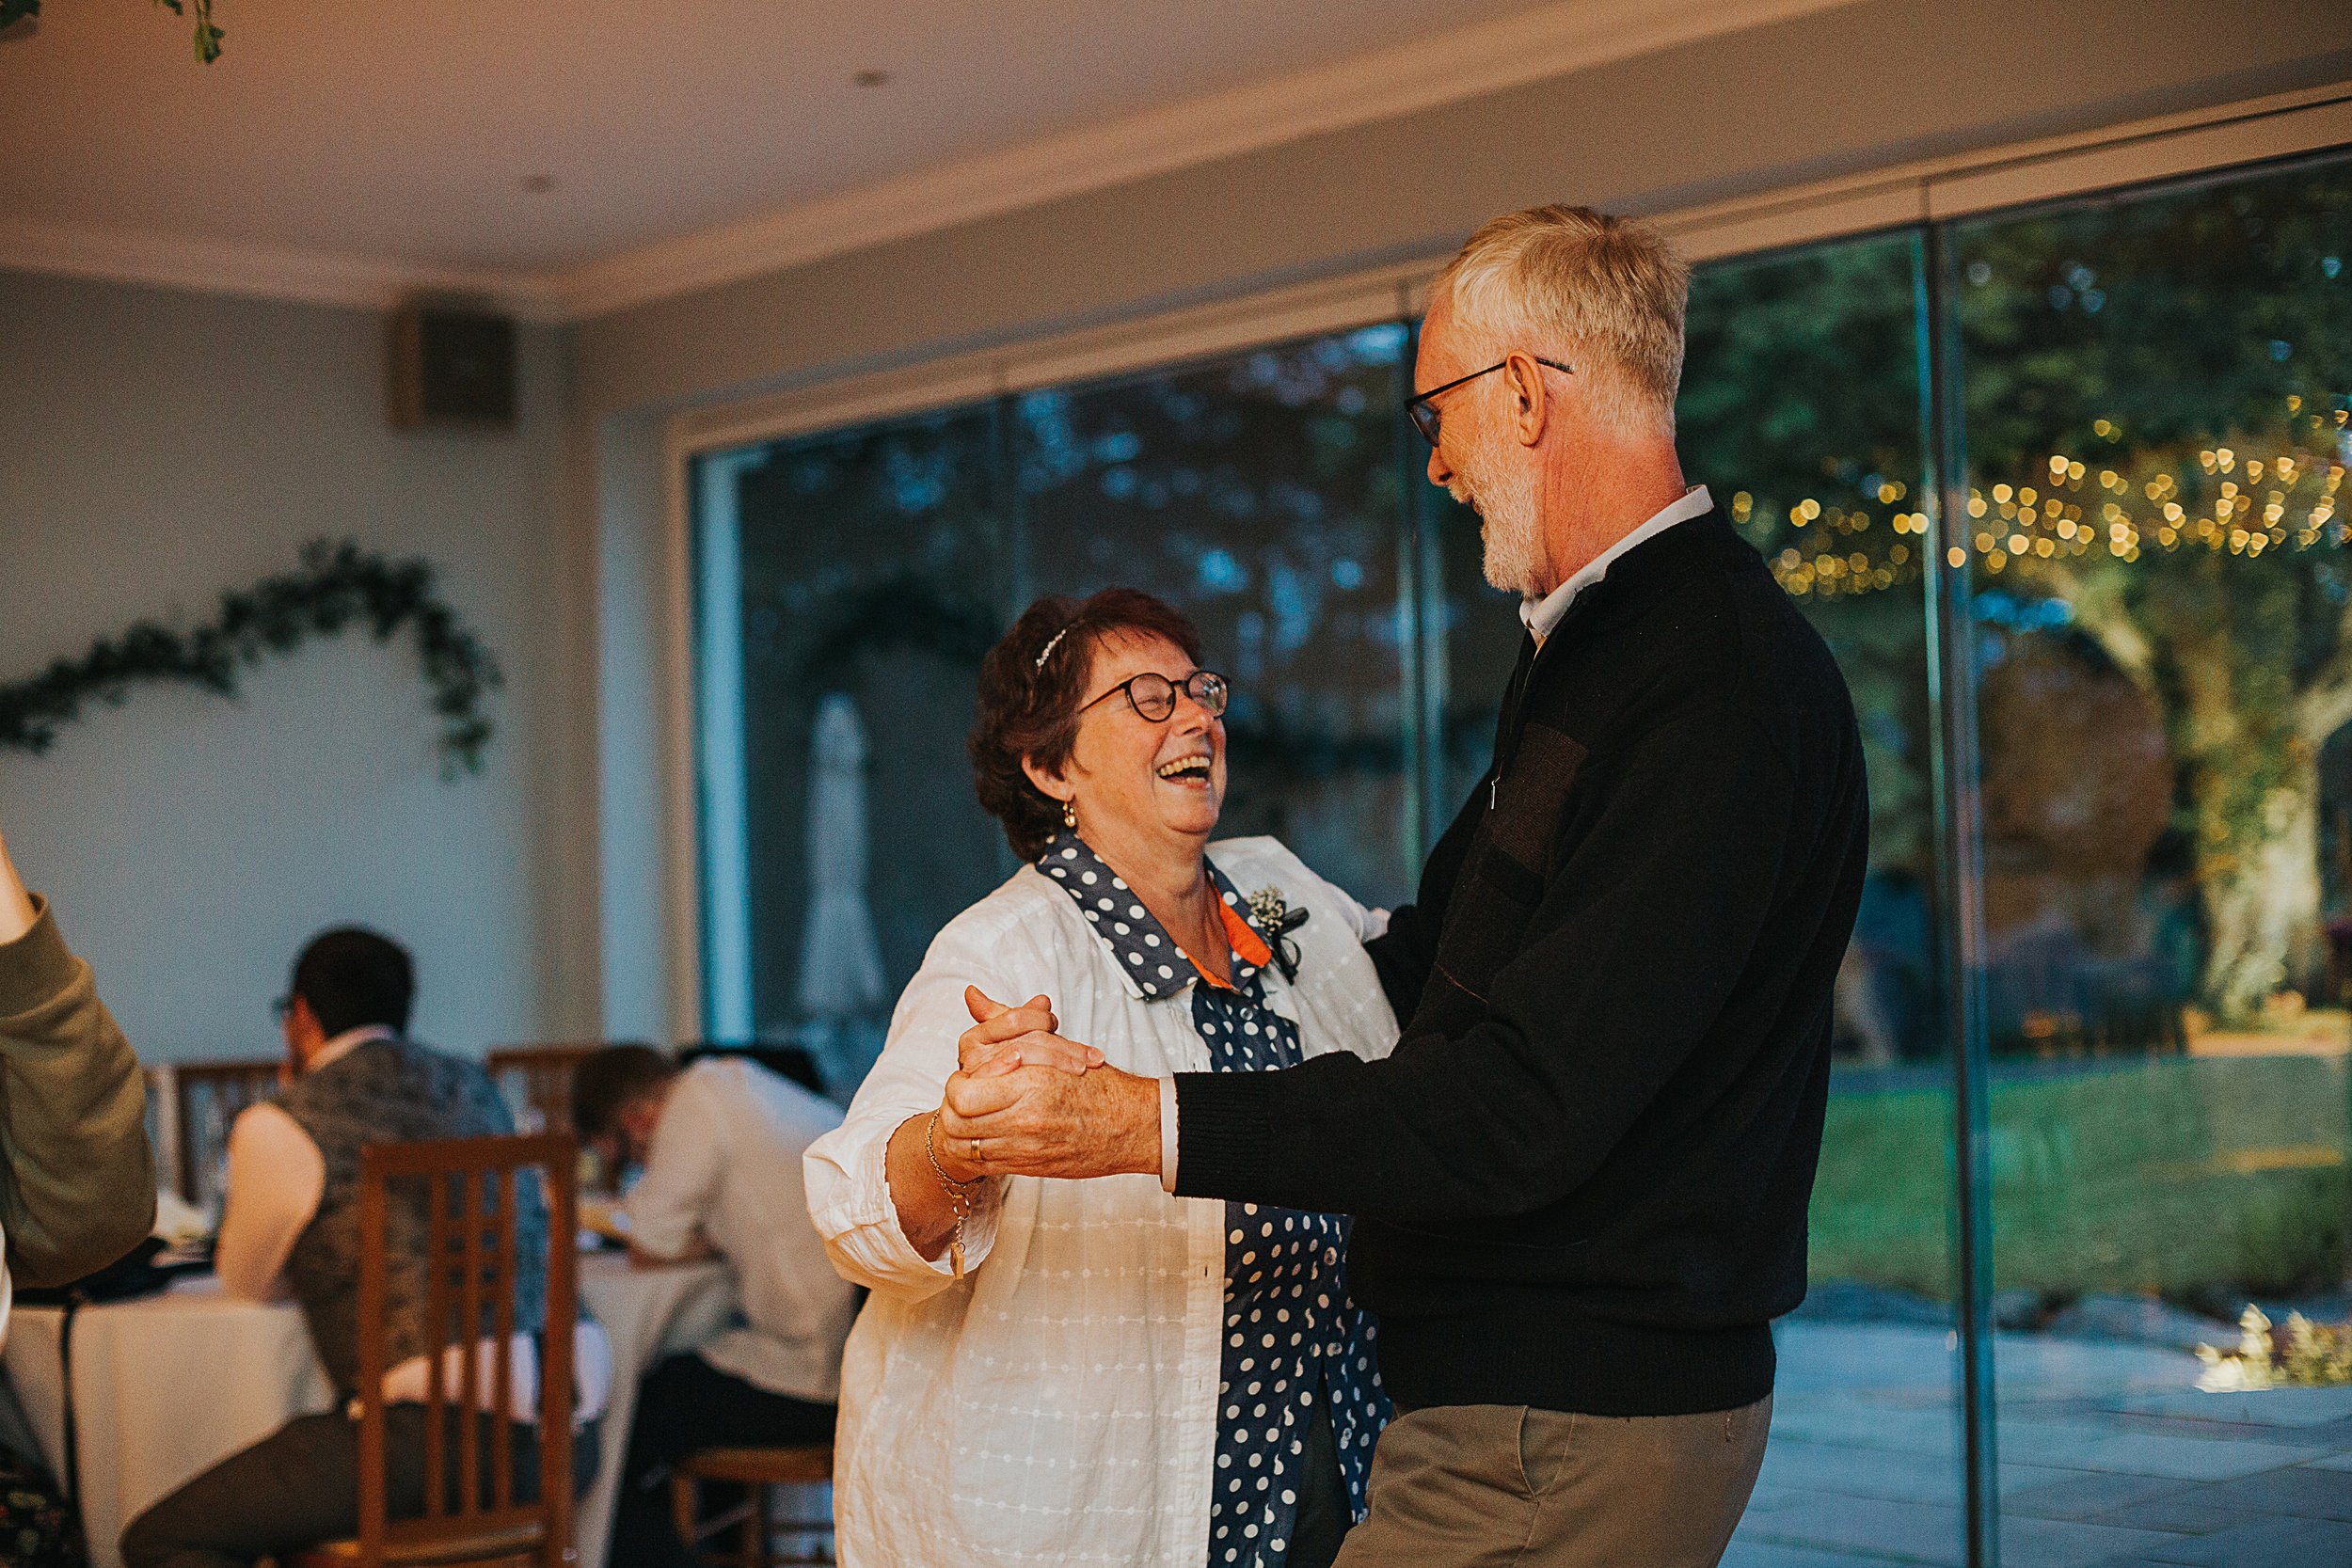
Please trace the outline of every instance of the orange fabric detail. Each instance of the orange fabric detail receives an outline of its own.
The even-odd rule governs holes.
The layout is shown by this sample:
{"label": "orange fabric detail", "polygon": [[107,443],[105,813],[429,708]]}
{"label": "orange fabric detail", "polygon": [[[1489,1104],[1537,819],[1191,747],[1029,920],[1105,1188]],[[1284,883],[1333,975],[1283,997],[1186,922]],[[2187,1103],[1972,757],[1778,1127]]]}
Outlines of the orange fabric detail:
{"label": "orange fabric detail", "polygon": [[1272,961],[1271,950],[1257,932],[1232,906],[1225,903],[1220,895],[1217,904],[1231,947],[1245,962],[1256,967],[1264,967]]}
{"label": "orange fabric detail", "polygon": [[[1220,895],[1217,903],[1229,946],[1243,962],[1261,968],[1266,967],[1272,960],[1272,951],[1250,925],[1230,905],[1225,903]],[[1230,990],[1236,989],[1230,984],[1217,979],[1180,946],[1179,951],[1194,968],[1203,981],[1218,989]]]}

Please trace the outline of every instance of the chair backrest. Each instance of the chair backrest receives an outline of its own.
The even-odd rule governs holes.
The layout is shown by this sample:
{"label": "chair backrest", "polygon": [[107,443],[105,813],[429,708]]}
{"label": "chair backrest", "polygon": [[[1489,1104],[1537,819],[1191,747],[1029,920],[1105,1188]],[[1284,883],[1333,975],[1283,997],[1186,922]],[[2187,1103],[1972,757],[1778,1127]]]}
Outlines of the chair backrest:
{"label": "chair backrest", "polygon": [[219,1196],[229,1132],[239,1112],[276,1094],[284,1063],[272,1059],[187,1062],[171,1065],[178,1155],[178,1184],[182,1198],[202,1210]]}
{"label": "chair backrest", "polygon": [[[574,1335],[576,1319],[577,1144],[568,1133],[371,1145],[362,1148],[358,1194],[360,1240],[358,1294],[359,1563],[381,1568],[389,1546],[406,1551],[501,1536],[525,1538],[545,1568],[557,1568],[572,1560]],[[388,1518],[385,1375],[390,1370],[387,1310],[392,1260],[387,1256],[393,1184],[421,1181],[426,1190],[427,1301],[423,1516],[393,1523]],[[538,1351],[538,1499],[530,1504],[516,1501],[512,1399],[518,1265],[516,1215],[526,1172],[538,1170],[548,1203],[545,1319]],[[456,1387],[447,1386],[453,1360]]]}
{"label": "chair backrest", "polygon": [[[516,1113],[517,1130],[524,1132],[574,1131],[571,1110],[571,1085],[574,1071],[580,1063],[603,1048],[599,1043],[565,1043],[501,1047],[487,1053],[485,1069]],[[509,1086],[520,1087],[518,1098]]]}

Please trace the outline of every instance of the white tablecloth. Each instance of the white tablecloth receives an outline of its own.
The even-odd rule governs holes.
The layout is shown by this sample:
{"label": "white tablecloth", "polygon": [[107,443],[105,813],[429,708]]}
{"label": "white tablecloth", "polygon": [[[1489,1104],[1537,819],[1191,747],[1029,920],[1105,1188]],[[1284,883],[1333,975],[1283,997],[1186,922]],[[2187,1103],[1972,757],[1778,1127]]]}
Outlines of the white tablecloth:
{"label": "white tablecloth", "polygon": [[[83,1308],[75,1317],[72,1350],[83,1513],[92,1568],[119,1568],[119,1539],[129,1519],[204,1468],[272,1433],[291,1418],[327,1409],[332,1393],[312,1352],[301,1314],[290,1304],[262,1306],[228,1300],[205,1278],[147,1300]],[[579,1510],[577,1532],[581,1568],[601,1568],[637,1382],[661,1356],[711,1338],[730,1319],[738,1302],[733,1276],[722,1263],[636,1272],[615,1254],[582,1259],[580,1294],[611,1338],[614,1386],[600,1430],[601,1460],[596,1484]],[[63,1380],[59,1357],[60,1309],[18,1307],[1,1357],[53,1470],[62,1458]]]}
{"label": "white tablecloth", "polygon": [[622,1257],[609,1254],[582,1259],[581,1293],[611,1338],[615,1376],[608,1409],[602,1420],[600,1463],[596,1484],[579,1511],[575,1532],[581,1568],[604,1568],[614,1501],[638,1383],[664,1355],[690,1349],[715,1337],[736,1315],[739,1300],[733,1271],[718,1261],[649,1270],[631,1270]]}

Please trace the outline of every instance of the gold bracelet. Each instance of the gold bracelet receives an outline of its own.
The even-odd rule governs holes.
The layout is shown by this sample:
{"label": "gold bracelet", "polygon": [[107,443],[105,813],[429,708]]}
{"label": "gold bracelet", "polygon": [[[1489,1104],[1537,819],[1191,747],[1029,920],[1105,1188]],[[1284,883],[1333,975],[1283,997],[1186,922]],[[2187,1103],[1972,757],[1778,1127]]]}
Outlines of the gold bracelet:
{"label": "gold bracelet", "polygon": [[949,1196],[955,1215],[950,1250],[953,1277],[959,1282],[963,1278],[965,1271],[963,1240],[966,1215],[970,1212],[972,1190],[977,1186],[980,1179],[966,1182],[960,1182],[947,1176],[937,1156],[933,1141],[939,1120],[939,1112],[935,1110],[930,1114],[923,1135],[927,1159],[936,1178]]}

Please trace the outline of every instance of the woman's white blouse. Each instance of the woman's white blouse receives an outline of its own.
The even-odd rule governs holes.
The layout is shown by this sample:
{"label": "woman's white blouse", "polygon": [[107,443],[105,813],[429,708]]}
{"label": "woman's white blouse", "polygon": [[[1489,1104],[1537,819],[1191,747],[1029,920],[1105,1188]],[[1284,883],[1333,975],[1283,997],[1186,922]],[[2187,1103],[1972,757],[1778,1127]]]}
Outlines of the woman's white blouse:
{"label": "woman's white blouse", "polygon": [[[1147,1002],[1063,890],[1028,866],[943,929],[896,1008],[885,1048],[841,1125],[805,1153],[810,1212],[839,1273],[873,1291],[847,1343],[835,1449],[835,1537],[844,1568],[1081,1563],[1202,1568],[1207,1560],[1224,1286],[1224,1202],[1169,1196],[1152,1175],[1078,1181],[1016,1178],[993,1181],[965,1227],[966,1279],[917,1255],[899,1228],[884,1169],[887,1139],[907,1118],[936,1110],[970,1019],[962,990],[973,984],[1001,1003],[1049,995],[1066,1037],[1100,1047],[1112,1066],[1145,1077],[1210,1069],[1185,994]],[[1213,844],[1209,856],[1245,895],[1270,886],[1311,917],[1292,934],[1301,958],[1295,985],[1264,971],[1268,1006],[1299,1022],[1304,1052],[1387,1055],[1398,1031],[1363,945],[1380,920],[1268,837]]]}

